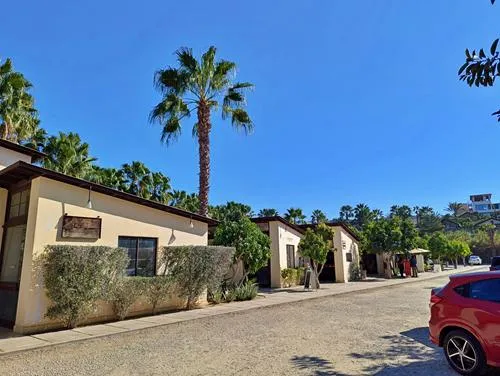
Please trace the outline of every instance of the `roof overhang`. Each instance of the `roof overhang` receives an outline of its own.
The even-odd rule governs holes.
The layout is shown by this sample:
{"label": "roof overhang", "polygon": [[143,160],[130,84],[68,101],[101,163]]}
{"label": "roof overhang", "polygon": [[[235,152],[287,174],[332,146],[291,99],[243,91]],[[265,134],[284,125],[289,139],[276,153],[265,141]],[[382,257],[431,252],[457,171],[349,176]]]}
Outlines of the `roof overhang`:
{"label": "roof overhang", "polygon": [[92,189],[92,191],[141,205],[202,222],[210,225],[214,225],[218,223],[216,220],[200,215],[154,201],[142,198],[135,195],[120,191],[98,184],[50,170],[26,163],[26,162],[19,161],[11,165],[0,171],[0,187],[4,188],[8,188],[12,185],[25,180],[31,180],[39,177],[43,177],[70,185],[87,189]]}
{"label": "roof overhang", "polygon": [[3,139],[0,139],[0,147],[2,147],[22,154],[27,155],[31,157],[31,161],[32,163],[37,161],[46,157],[46,154],[34,149],[23,146]]}

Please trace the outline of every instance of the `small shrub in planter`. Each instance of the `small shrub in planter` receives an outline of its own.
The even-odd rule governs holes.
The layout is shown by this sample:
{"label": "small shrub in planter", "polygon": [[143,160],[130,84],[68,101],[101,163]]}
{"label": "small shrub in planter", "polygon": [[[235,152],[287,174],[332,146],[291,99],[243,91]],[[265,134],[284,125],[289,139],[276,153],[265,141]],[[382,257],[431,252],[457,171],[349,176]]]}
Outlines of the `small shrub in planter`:
{"label": "small shrub in planter", "polygon": [[147,277],[125,277],[116,282],[111,291],[109,300],[113,307],[113,311],[119,320],[123,320],[127,315],[130,309],[130,308],[145,291],[149,282]]}
{"label": "small shrub in planter", "polygon": [[106,299],[108,293],[115,284],[117,279],[122,278],[128,261],[126,254],[121,248],[98,246],[51,245],[46,247],[45,251],[41,258],[44,281],[47,295],[52,303],[45,314],[50,318],[62,320],[68,328],[73,328],[91,312],[99,299]]}
{"label": "small shrub in planter", "polygon": [[253,282],[249,281],[244,284],[240,286],[238,286],[235,290],[235,299],[238,301],[252,300],[257,296],[258,292],[258,285]]}
{"label": "small shrub in planter", "polygon": [[226,303],[229,303],[236,300],[237,295],[236,292],[236,288],[231,288],[223,292],[223,298]]}
{"label": "small shrub in planter", "polygon": [[210,290],[217,289],[230,267],[235,249],[231,247],[209,246],[175,246],[173,247],[164,247],[162,252],[161,263],[165,268],[165,275],[169,276],[174,284],[179,297],[187,299],[186,308],[191,309],[200,295],[206,290]]}

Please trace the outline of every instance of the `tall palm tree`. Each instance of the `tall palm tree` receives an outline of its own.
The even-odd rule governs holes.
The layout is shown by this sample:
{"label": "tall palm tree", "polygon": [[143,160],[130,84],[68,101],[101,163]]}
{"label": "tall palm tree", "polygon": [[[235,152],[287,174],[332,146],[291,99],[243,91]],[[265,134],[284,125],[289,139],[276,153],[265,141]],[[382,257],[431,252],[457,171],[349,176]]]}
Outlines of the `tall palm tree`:
{"label": "tall palm tree", "polygon": [[450,202],[447,207],[446,210],[446,211],[450,212],[456,217],[459,211],[462,207],[462,204],[461,204],[457,202]]}
{"label": "tall palm tree", "polygon": [[302,209],[298,208],[289,208],[285,214],[284,217],[288,222],[295,224],[304,224],[305,222],[306,216],[303,214]]}
{"label": "tall palm tree", "polygon": [[370,209],[366,204],[360,203],[354,208],[354,222],[357,228],[359,229],[363,229],[369,222],[373,220],[374,216],[372,211]]}
{"label": "tall palm tree", "polygon": [[340,220],[349,222],[350,221],[354,218],[354,209],[349,205],[343,205],[340,209],[340,210],[339,214]]}
{"label": "tall palm tree", "polygon": [[193,193],[189,194],[187,192],[175,190],[171,193],[170,198],[169,205],[185,210],[192,212],[195,212],[199,211],[199,200],[197,194]]}
{"label": "tall palm tree", "polygon": [[258,213],[258,217],[272,217],[280,215],[276,209],[268,208],[263,208],[265,209],[261,209]]}
{"label": "tall palm tree", "polygon": [[153,172],[151,175],[151,199],[152,199],[161,203],[168,203],[170,196],[170,192],[171,188],[170,183],[170,179],[166,176],[159,172]]}
{"label": "tall palm tree", "polygon": [[314,224],[324,223],[328,221],[328,219],[326,215],[322,210],[318,209],[317,209],[313,211],[311,217],[311,222]]}
{"label": "tall palm tree", "polygon": [[112,188],[117,190],[126,191],[127,189],[126,182],[123,170],[114,168],[104,168],[93,165],[92,170],[87,178],[90,181]]}
{"label": "tall palm tree", "polygon": [[60,132],[58,136],[50,136],[43,150],[47,155],[43,162],[43,167],[69,175],[81,178],[86,177],[91,170],[93,163],[96,159],[89,156],[89,145],[81,140],[78,134],[71,132],[67,134]]}
{"label": "tall palm tree", "polygon": [[151,196],[152,179],[150,170],[146,167],[144,163],[138,161],[134,161],[130,164],[122,164],[122,170],[126,179],[126,192],[145,198],[150,198]]}
{"label": "tall palm tree", "polygon": [[25,146],[36,150],[43,151],[48,140],[47,132],[43,128],[39,127],[39,120],[33,123],[33,127],[30,130],[29,134],[23,135],[19,138],[19,143]]}
{"label": "tall palm tree", "polygon": [[15,142],[19,142],[19,135],[26,137],[34,131],[38,125],[37,112],[34,106],[34,100],[29,91],[32,86],[30,82],[20,73],[13,70],[12,62],[9,58],[4,63],[0,65],[0,120],[1,138]]}
{"label": "tall palm tree", "polygon": [[197,118],[193,126],[192,135],[198,138],[199,158],[199,186],[200,214],[208,215],[208,204],[210,165],[210,134],[212,126],[211,113],[221,107],[223,120],[230,117],[232,125],[236,128],[249,132],[253,129],[253,124],[248,114],[244,109],[245,101],[245,91],[253,87],[252,83],[244,82],[232,82],[236,69],[236,63],[225,60],[215,60],[216,48],[212,46],[202,56],[199,61],[194,57],[191,49],[183,48],[176,51],[178,68],[168,67],[157,71],[154,78],[155,85],[161,93],[163,98],[153,109],[150,114],[150,122],[158,123],[163,127],[161,139],[167,145],[176,140],[181,133],[181,121],[195,113]]}

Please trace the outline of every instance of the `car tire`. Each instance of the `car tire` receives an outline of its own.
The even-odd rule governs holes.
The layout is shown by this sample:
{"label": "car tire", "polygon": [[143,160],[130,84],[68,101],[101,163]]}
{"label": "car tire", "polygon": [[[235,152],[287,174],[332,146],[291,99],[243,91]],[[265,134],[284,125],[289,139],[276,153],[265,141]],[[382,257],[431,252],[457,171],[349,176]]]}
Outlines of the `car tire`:
{"label": "car tire", "polygon": [[450,366],[457,372],[462,375],[475,376],[484,375],[488,368],[486,358],[483,350],[477,339],[465,330],[454,330],[447,334],[443,342],[443,348],[445,356]]}

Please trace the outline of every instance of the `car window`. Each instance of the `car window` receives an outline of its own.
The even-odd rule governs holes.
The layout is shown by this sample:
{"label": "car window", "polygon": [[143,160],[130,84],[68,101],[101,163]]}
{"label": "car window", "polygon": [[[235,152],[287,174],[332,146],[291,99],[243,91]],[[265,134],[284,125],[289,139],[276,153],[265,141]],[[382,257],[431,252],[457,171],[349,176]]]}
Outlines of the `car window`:
{"label": "car window", "polygon": [[458,294],[464,297],[469,297],[470,284],[466,284],[464,285],[458,286],[454,288],[454,291]]}
{"label": "car window", "polygon": [[492,260],[492,264],[490,265],[495,266],[500,266],[500,257],[494,257]]}
{"label": "car window", "polygon": [[500,303],[500,279],[489,279],[470,283],[469,294],[470,298],[475,299],[496,302]]}

